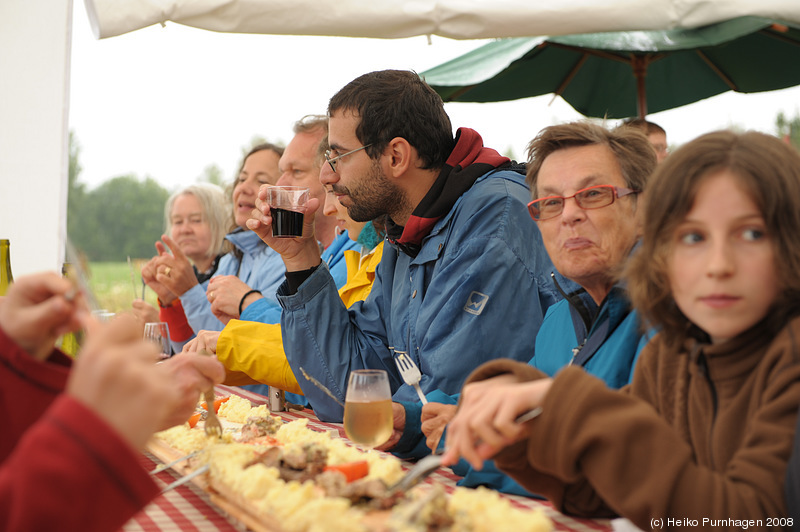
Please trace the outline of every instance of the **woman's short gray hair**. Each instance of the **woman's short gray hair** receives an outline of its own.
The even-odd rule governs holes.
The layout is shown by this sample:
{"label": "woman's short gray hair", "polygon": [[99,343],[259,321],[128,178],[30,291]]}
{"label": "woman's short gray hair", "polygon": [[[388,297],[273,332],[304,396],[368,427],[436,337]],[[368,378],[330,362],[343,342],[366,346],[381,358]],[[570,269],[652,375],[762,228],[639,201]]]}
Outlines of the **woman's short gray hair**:
{"label": "woman's short gray hair", "polygon": [[180,189],[173,193],[168,199],[165,206],[165,220],[166,234],[170,233],[172,226],[171,213],[174,203],[178,197],[185,195],[193,195],[200,203],[203,213],[204,220],[208,222],[211,232],[211,241],[207,256],[214,257],[223,252],[229,219],[231,206],[227,200],[224,191],[219,186],[209,183],[198,183]]}

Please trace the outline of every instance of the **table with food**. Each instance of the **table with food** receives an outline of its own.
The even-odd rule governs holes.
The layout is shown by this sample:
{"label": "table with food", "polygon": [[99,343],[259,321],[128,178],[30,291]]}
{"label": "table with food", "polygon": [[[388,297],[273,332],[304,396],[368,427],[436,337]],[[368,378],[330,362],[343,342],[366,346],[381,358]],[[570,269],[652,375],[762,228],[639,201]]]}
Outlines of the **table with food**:
{"label": "table with food", "polygon": [[122,530],[252,530],[258,532],[363,531],[368,532],[412,531],[485,531],[610,530],[609,520],[573,519],[554,510],[546,501],[502,494],[485,488],[472,489],[455,486],[459,477],[446,468],[440,468],[411,489],[393,489],[414,464],[385,453],[354,444],[347,439],[342,424],[320,422],[309,409],[269,412],[266,397],[236,387],[218,386],[213,406],[222,425],[222,434],[204,431],[206,402],[186,424],[155,434],[141,460],[166,490],[128,523]]}

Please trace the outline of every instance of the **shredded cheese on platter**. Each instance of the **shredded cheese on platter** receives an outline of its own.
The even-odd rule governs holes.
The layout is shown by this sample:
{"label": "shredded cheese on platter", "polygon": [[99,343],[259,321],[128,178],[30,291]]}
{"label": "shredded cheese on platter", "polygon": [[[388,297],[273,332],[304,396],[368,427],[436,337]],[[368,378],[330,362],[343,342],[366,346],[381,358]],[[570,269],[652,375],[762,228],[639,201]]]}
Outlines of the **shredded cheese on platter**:
{"label": "shredded cheese on platter", "polygon": [[[198,485],[210,491],[212,498],[232,515],[257,532],[316,532],[345,530],[360,532],[417,532],[432,529],[455,532],[493,532],[497,530],[513,530],[517,532],[538,532],[552,530],[552,523],[542,510],[520,510],[493,490],[460,488],[447,495],[441,486],[420,485],[392,503],[391,510],[379,510],[352,503],[350,497],[326,495],[331,479],[319,480],[328,473],[307,478],[285,479],[280,468],[265,458],[271,452],[288,461],[291,456],[305,458],[311,463],[322,455],[328,468],[366,460],[369,472],[360,482],[379,481],[386,485],[394,484],[404,474],[400,460],[391,455],[357,447],[330,433],[309,429],[307,418],[286,423],[268,413],[265,405],[254,408],[247,399],[231,394],[230,399],[220,405],[218,415],[224,427],[222,438],[206,436],[201,423],[191,429],[187,423],[159,433],[149,447],[154,454],[166,460],[198,450],[204,450],[182,468],[184,473],[208,463],[210,472],[202,479],[198,478]],[[274,424],[274,431],[268,436],[250,438],[244,437],[242,427],[252,418],[259,418],[267,425]]]}

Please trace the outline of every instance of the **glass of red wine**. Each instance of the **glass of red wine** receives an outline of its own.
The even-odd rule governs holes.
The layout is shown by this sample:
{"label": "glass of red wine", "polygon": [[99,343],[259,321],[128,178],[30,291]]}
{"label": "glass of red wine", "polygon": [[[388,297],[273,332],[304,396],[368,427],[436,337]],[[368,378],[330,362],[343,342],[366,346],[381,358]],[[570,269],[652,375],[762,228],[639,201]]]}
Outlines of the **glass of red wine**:
{"label": "glass of red wine", "polygon": [[272,219],[272,233],[274,237],[285,238],[302,237],[304,214],[309,195],[309,188],[290,186],[272,186],[267,189],[267,204],[269,205]]}

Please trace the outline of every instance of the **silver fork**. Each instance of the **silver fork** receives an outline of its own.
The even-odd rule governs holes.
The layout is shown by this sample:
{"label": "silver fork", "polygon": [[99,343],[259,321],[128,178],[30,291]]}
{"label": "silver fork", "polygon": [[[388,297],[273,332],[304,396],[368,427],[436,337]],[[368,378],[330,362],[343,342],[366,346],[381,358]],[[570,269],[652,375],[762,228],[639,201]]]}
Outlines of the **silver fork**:
{"label": "silver fork", "polygon": [[[420,460],[397,482],[388,488],[388,492],[403,491],[407,491],[441,467],[442,454],[436,453],[428,455]],[[515,423],[519,424],[524,423],[538,416],[542,413],[542,409],[540,405],[528,411],[515,418]]]}
{"label": "silver fork", "polygon": [[161,492],[162,494],[172,490],[188,482],[196,477],[209,471],[210,467],[208,464],[202,466],[196,470],[180,478],[164,488],[163,488]]}
{"label": "silver fork", "polygon": [[[207,408],[207,414],[204,425],[204,428],[206,435],[220,437],[222,434],[222,427],[214,409],[215,395],[213,386],[203,393]],[[208,350],[203,349],[198,351],[199,354],[209,356],[213,356]]]}
{"label": "silver fork", "polygon": [[158,466],[149,472],[150,475],[155,475],[165,470],[169,469],[180,462],[188,460],[198,455],[201,451],[196,449],[195,451],[171,461],[172,462],[165,463]]}
{"label": "silver fork", "polygon": [[422,403],[427,404],[428,402],[419,385],[421,378],[421,372],[416,364],[407,353],[390,348],[395,352],[395,361],[398,368],[405,383],[414,387]]}
{"label": "silver fork", "polygon": [[391,493],[398,491],[407,491],[434,472],[441,466],[442,454],[433,454],[425,456],[421,459],[397,482],[387,489]]}
{"label": "silver fork", "polygon": [[222,434],[222,427],[214,408],[215,395],[213,387],[206,391],[204,395],[207,408],[207,416],[204,424],[204,428],[206,435],[220,437]]}

